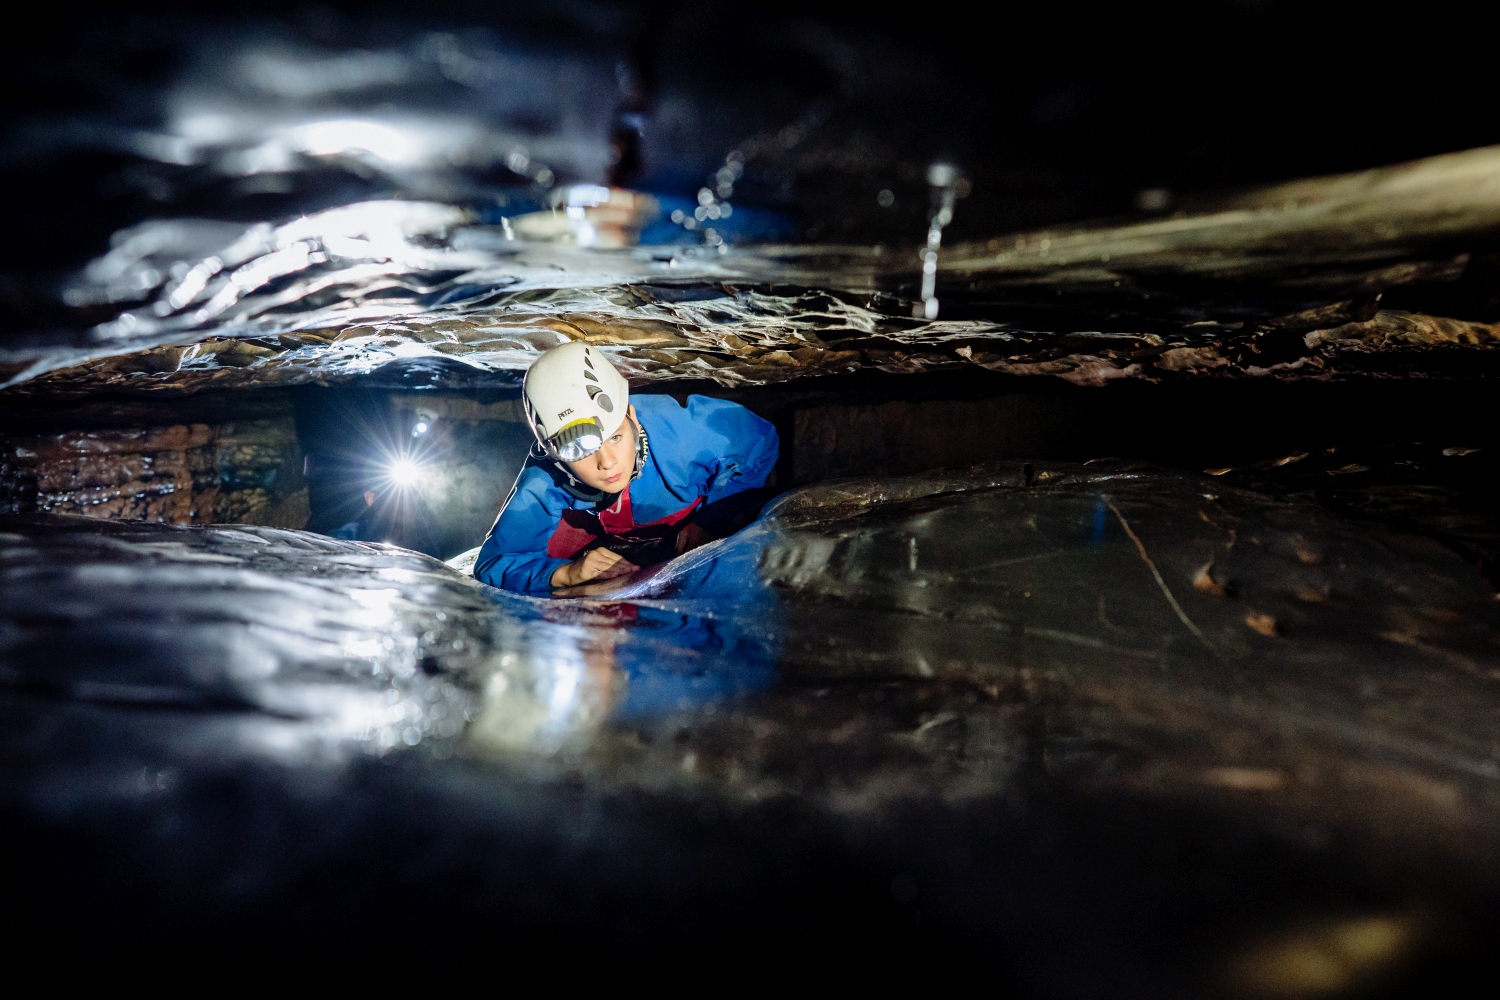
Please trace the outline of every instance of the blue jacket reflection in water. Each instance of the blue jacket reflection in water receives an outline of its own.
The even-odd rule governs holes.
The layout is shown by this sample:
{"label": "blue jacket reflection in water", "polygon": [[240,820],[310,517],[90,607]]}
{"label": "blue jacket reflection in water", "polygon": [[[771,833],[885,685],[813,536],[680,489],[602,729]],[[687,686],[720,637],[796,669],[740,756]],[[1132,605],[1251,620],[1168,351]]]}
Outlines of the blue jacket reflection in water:
{"label": "blue jacket reflection in water", "polygon": [[548,593],[553,572],[593,544],[602,544],[632,557],[613,543],[649,536],[653,528],[662,536],[692,516],[712,532],[716,520],[735,507],[730,498],[763,487],[778,458],[778,439],[774,426],[736,403],[697,395],[689,396],[685,406],[665,395],[633,395],[631,399],[646,439],[645,460],[622,496],[588,497],[549,458],[532,451],[476,560],[474,576],[482,582],[513,592]]}

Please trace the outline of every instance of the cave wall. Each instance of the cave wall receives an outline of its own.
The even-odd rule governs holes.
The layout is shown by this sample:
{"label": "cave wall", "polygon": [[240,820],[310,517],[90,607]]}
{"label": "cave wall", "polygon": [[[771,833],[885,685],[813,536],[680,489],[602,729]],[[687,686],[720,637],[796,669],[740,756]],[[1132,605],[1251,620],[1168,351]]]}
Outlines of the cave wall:
{"label": "cave wall", "polygon": [[1079,407],[1069,398],[1018,394],[978,400],[901,400],[865,405],[828,404],[796,408],[792,421],[792,484],[799,485],[837,477],[910,473],[944,467],[961,467],[987,461],[1048,455],[1072,451],[1078,431],[1071,418]]}
{"label": "cave wall", "polygon": [[301,529],[308,521],[308,500],[295,424],[289,416],[218,424],[178,423],[130,427],[88,427],[48,432],[9,431],[0,436],[0,511],[70,514],[113,520],[144,521],[174,524],[244,523]]}
{"label": "cave wall", "polygon": [[401,427],[410,426],[421,415],[436,416],[424,452],[424,475],[416,488],[431,515],[433,527],[431,542],[435,555],[450,557],[482,542],[503,506],[534,441],[517,398],[486,402],[460,396],[434,396],[426,394],[391,394],[389,404]]}
{"label": "cave wall", "polygon": [[[513,390],[502,394],[406,392],[315,387],[250,404],[231,393],[141,404],[8,411],[0,442],[0,511],[68,513],[110,519],[177,523],[246,523],[332,532],[364,510],[363,491],[389,489],[387,458],[411,448],[424,473],[407,494],[417,532],[378,538],[447,558],[480,543],[503,505],[532,441]],[[1492,429],[1490,387],[1483,380],[1402,380],[1309,384],[1246,379],[1197,384],[1120,384],[1094,389],[979,372],[957,375],[843,376],[734,391],[703,383],[672,383],[675,398],[704,391],[742,403],[777,425],[783,445],[776,483],[782,488],[846,476],[905,475],[1003,460],[1079,460],[1124,455],[1202,471],[1334,447],[1352,456],[1363,446],[1426,441],[1440,451],[1500,447],[1500,435]],[[1349,456],[1315,478],[1347,486]],[[411,434],[423,414],[432,428],[420,441]]]}
{"label": "cave wall", "polygon": [[1484,379],[1379,379],[1317,383],[1248,378],[1176,383],[1124,382],[1092,388],[986,373],[950,373],[873,377],[858,373],[781,386],[758,386],[726,391],[701,383],[673,384],[676,399],[697,391],[734,400],[776,424],[784,445],[778,480],[784,487],[849,476],[900,475],[1006,460],[1084,461],[1117,455],[1197,470],[1272,460],[1295,452],[1337,448],[1340,454],[1409,443],[1459,450],[1500,448],[1500,432],[1492,421],[1493,387]]}
{"label": "cave wall", "polygon": [[216,523],[245,523],[300,529],[307,524],[310,512],[308,492],[303,474],[303,455],[297,436],[295,422],[291,417],[230,423],[221,426],[215,439],[216,459],[220,490],[215,506]]}

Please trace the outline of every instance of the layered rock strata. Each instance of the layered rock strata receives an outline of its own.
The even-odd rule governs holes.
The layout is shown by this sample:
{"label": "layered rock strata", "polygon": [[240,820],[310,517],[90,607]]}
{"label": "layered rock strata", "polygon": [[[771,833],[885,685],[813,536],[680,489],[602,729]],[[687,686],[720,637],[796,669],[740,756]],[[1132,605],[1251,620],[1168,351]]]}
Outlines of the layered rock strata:
{"label": "layered rock strata", "polygon": [[302,460],[292,419],[284,418],[215,425],[192,423],[127,429],[109,428],[42,433],[11,432],[0,437],[0,510],[83,515],[92,518],[174,524],[247,523],[301,528],[308,520],[307,490],[301,482]]}

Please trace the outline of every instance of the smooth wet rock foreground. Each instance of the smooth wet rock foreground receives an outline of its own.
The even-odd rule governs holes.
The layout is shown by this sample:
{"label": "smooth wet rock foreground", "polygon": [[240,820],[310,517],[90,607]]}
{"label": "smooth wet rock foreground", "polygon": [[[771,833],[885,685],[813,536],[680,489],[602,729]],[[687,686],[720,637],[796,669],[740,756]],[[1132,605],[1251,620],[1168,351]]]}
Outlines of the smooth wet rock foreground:
{"label": "smooth wet rock foreground", "polygon": [[1198,475],[1121,464],[992,466],[963,473],[825,484],[787,494],[757,526],[641,577],[565,601],[504,596],[413,552],[269,528],[156,526],[26,515],[0,521],[0,744],[5,822],[17,846],[4,868],[8,896],[34,911],[36,934],[83,926],[121,947],[170,939],[233,955],[255,950],[377,953],[394,926],[413,927],[415,951],[569,957],[586,940],[593,954],[769,973],[808,961],[945,976],[982,970],[996,986],[1027,996],[1316,995],[1431,985],[1454,961],[1479,962],[1495,940],[1500,772],[1492,726],[1500,700],[1500,609],[1484,579],[1449,548]]}

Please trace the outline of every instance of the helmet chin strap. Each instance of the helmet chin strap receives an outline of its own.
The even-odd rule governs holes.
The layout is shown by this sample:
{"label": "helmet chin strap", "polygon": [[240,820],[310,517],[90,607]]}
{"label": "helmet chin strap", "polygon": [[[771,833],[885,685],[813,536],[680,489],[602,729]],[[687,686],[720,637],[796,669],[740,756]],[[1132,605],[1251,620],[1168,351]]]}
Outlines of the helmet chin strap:
{"label": "helmet chin strap", "polygon": [[650,453],[649,437],[641,424],[635,423],[637,433],[636,464],[631,479],[633,481],[641,476]]}

